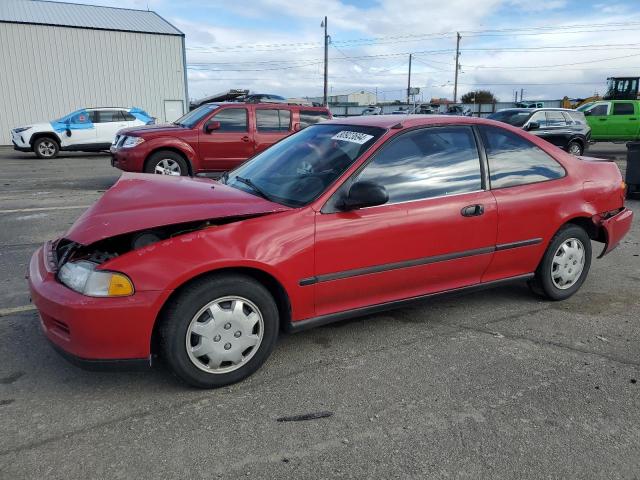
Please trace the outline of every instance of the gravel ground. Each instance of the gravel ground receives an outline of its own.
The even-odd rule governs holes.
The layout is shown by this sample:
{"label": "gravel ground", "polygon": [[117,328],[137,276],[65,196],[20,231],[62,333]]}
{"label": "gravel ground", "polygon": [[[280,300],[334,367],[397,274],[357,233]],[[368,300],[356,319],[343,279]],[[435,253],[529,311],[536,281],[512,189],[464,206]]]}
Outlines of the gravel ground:
{"label": "gravel ground", "polygon": [[[44,240],[58,236],[120,176],[104,155],[65,155],[47,162],[0,146],[0,388],[0,478],[84,479],[89,478],[328,478],[640,478],[640,228],[637,220],[622,245],[602,260],[594,260],[590,275],[580,292],[566,302],[550,303],[532,296],[523,284],[462,296],[434,299],[417,307],[399,309],[282,338],[270,360],[256,375],[239,384],[210,392],[186,388],[161,368],[139,373],[100,373],[80,371],[55,354],[40,332],[36,313],[30,307],[24,275],[29,256]],[[589,155],[612,158],[624,167],[625,145],[604,144],[591,147]],[[279,422],[280,417],[326,411],[332,415],[314,420]],[[640,211],[639,201],[628,201],[630,208]]]}

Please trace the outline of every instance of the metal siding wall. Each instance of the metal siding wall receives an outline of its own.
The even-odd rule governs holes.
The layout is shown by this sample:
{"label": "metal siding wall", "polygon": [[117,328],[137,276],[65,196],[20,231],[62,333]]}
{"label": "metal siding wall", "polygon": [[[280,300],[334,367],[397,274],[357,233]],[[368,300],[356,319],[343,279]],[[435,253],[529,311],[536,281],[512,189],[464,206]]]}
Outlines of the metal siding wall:
{"label": "metal siding wall", "polygon": [[186,111],[182,38],[178,36],[106,31],[48,26],[0,23],[0,119],[0,144],[10,144],[10,128],[54,119],[79,108],[108,106],[139,107],[158,119],[159,124],[164,121],[164,100],[182,100]]}

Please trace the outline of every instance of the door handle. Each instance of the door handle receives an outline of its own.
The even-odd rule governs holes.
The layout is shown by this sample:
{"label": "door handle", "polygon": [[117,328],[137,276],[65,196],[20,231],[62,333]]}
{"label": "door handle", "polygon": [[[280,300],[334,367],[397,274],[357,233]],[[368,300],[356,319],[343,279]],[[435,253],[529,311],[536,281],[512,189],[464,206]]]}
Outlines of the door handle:
{"label": "door handle", "polygon": [[470,205],[465,207],[461,209],[461,215],[466,217],[479,216],[483,214],[484,212],[484,206],[480,204],[475,204],[477,205]]}
{"label": "door handle", "polygon": [[638,119],[634,118],[630,118],[627,120],[631,121],[635,121]]}
{"label": "door handle", "polygon": [[604,118],[600,118],[599,121],[605,121],[608,119]]}
{"label": "door handle", "polygon": [[244,136],[240,139],[244,142],[249,142],[250,140],[249,136],[245,136],[247,135]]}

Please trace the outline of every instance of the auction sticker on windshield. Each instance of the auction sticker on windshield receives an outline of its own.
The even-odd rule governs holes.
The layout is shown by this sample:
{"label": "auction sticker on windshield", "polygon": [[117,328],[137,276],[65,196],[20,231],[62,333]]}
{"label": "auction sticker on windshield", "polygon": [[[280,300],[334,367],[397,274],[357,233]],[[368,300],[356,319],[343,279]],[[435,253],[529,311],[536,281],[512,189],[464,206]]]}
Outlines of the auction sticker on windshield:
{"label": "auction sticker on windshield", "polygon": [[334,140],[341,140],[350,142],[362,145],[374,137],[374,136],[363,133],[352,131],[340,131],[331,138]]}

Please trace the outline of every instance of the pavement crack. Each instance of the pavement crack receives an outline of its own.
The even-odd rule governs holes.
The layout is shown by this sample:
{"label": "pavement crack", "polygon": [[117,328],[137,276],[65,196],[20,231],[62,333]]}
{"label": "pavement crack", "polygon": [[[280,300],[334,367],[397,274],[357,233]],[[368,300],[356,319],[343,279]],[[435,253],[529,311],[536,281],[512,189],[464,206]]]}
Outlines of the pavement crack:
{"label": "pavement crack", "polygon": [[[524,341],[541,346],[553,347],[571,351],[575,353],[580,353],[595,356],[617,363],[628,366],[640,367],[640,361],[633,361],[612,355],[603,354],[598,352],[573,346],[558,342],[547,340],[542,340],[519,335],[506,334],[501,332],[502,338],[514,341]],[[495,337],[496,332],[487,328],[475,327],[454,323],[443,323],[442,325],[454,326],[460,329],[488,335]]]}

